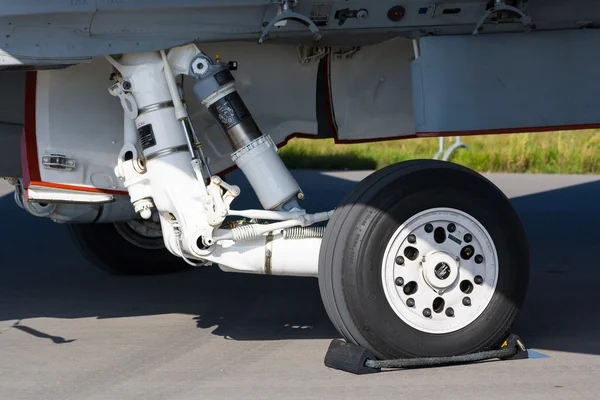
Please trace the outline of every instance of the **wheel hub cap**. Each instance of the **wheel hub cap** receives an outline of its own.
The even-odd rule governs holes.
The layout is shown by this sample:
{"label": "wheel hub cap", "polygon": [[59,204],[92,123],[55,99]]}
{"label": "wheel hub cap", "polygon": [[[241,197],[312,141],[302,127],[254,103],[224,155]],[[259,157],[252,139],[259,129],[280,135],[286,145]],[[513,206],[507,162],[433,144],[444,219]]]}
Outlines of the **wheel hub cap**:
{"label": "wheel hub cap", "polygon": [[460,265],[456,258],[445,252],[433,252],[423,258],[421,262],[423,277],[429,286],[435,290],[441,290],[446,289],[454,284],[458,278]]}

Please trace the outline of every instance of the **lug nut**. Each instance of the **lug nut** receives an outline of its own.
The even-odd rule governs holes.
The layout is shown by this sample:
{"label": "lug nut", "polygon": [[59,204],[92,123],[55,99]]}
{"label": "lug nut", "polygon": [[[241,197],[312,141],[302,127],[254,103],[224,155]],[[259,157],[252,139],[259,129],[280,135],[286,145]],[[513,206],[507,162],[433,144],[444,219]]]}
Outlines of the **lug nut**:
{"label": "lug nut", "polygon": [[416,241],[416,236],[414,234],[410,234],[407,239],[409,243],[414,244]]}
{"label": "lug nut", "polygon": [[474,282],[479,285],[481,285],[483,283],[483,279],[482,276],[478,275],[474,277]]}
{"label": "lug nut", "polygon": [[463,305],[467,306],[471,306],[471,299],[468,297],[464,297],[462,301]]}
{"label": "lug nut", "polygon": [[429,308],[425,308],[423,311],[423,315],[428,318],[431,317],[431,310]]}
{"label": "lug nut", "polygon": [[454,317],[454,312],[453,308],[447,308],[445,312],[448,317]]}
{"label": "lug nut", "polygon": [[471,242],[473,238],[471,234],[465,234],[464,236],[464,240],[466,243],[470,243]]}
{"label": "lug nut", "polygon": [[484,259],[482,255],[477,255],[476,254],[475,259],[474,259],[477,264],[481,264],[484,260]]}
{"label": "lug nut", "polygon": [[404,258],[403,256],[400,256],[396,257],[396,261],[395,259],[396,264],[400,265],[404,265]]}
{"label": "lug nut", "polygon": [[456,225],[454,223],[451,223],[447,226],[447,230],[452,233],[456,231]]}
{"label": "lug nut", "polygon": [[433,230],[433,225],[429,223],[425,225],[425,228],[424,228],[427,233],[431,233]]}
{"label": "lug nut", "polygon": [[407,298],[406,305],[409,307],[414,307],[415,305],[415,300],[413,298],[409,298],[408,300]]}
{"label": "lug nut", "polygon": [[397,277],[395,280],[395,284],[398,286],[400,286],[404,285],[404,279],[401,277]]}

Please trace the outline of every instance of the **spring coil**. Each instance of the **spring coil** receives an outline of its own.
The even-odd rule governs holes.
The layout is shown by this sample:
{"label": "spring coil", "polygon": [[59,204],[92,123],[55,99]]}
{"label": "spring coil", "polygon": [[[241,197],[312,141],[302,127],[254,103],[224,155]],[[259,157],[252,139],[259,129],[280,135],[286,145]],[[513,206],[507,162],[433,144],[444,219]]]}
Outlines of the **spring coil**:
{"label": "spring coil", "polygon": [[232,229],[231,230],[232,237],[234,241],[240,241],[249,240],[260,235],[255,231],[255,225],[243,225]]}
{"label": "spring coil", "polygon": [[293,240],[311,238],[323,238],[325,230],[325,226],[317,226],[315,227],[296,227],[290,228],[283,230],[283,235],[284,239]]}

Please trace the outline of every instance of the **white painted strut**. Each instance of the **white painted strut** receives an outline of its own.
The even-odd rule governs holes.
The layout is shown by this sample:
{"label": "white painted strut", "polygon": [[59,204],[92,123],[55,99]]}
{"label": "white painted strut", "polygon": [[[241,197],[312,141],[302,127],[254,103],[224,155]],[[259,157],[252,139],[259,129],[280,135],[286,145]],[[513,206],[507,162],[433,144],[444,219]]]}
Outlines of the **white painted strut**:
{"label": "white painted strut", "polygon": [[[130,192],[132,201],[148,199],[144,206],[154,206],[159,213],[166,248],[175,255],[182,256],[182,250],[189,255],[196,256],[204,254],[204,250],[198,246],[198,238],[211,238],[213,229],[207,218],[207,195],[203,180],[199,181],[192,165],[192,157],[188,150],[186,135],[177,118],[173,102],[177,100],[172,97],[164,69],[165,65],[160,53],[155,52],[126,54],[118,62],[111,57],[107,57],[108,61],[119,70],[128,84],[128,94],[134,100],[136,112],[129,116],[136,118],[131,122],[137,130],[135,141],[137,145],[137,136],[144,136],[140,142],[145,160],[145,173],[138,173],[132,171],[125,184]],[[172,224],[174,216],[182,235],[176,238]],[[133,131],[125,130],[126,136],[133,142]],[[151,216],[149,212],[141,216]]]}
{"label": "white painted strut", "polygon": [[215,247],[211,254],[201,258],[217,264],[224,272],[237,272],[257,274],[312,277],[318,276],[318,260],[322,238],[292,239],[284,239],[282,234],[279,230],[277,233],[262,236],[246,241],[235,242],[230,240],[220,242]]}

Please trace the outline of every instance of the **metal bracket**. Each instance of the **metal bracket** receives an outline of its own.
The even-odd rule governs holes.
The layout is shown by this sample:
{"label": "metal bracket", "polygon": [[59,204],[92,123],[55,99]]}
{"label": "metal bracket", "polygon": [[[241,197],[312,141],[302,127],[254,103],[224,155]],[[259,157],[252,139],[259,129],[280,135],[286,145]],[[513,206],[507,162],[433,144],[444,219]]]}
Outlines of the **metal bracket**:
{"label": "metal bracket", "polygon": [[520,17],[520,21],[528,32],[532,30],[533,26],[531,18],[522,10],[516,7],[512,6],[506,4],[505,0],[494,0],[494,5],[488,9],[479,21],[476,26],[473,32],[473,35],[476,35],[483,31],[485,22],[492,16],[504,12],[514,14]]}
{"label": "metal bracket", "polygon": [[448,148],[448,149],[444,151],[445,145],[445,141],[444,137],[439,137],[439,149],[434,156],[433,159],[437,160],[441,158],[444,161],[448,161],[454,152],[460,148],[464,148],[468,150],[470,148],[464,143],[463,143],[460,136],[455,137],[455,143]]}
{"label": "metal bracket", "polygon": [[354,10],[347,8],[345,9],[341,9],[336,12],[335,17],[338,21],[338,26],[343,26],[348,19],[354,19],[363,20],[367,19],[369,15],[368,10],[364,9]]}
{"label": "metal bracket", "polygon": [[42,163],[46,169],[70,171],[76,168],[76,163],[74,159],[66,157],[65,155],[57,154],[47,154],[42,157]]}
{"label": "metal bracket", "polygon": [[221,225],[227,216],[232,202],[236,198],[240,195],[241,191],[238,186],[227,184],[220,176],[212,176],[210,183],[207,187],[208,193],[212,201],[212,205],[208,211],[208,219],[211,226],[217,227]]}
{"label": "metal bracket", "polygon": [[108,90],[111,95],[119,98],[125,114],[129,119],[134,120],[138,117],[138,107],[134,97],[131,93],[131,83],[127,81],[121,81],[111,86]]}
{"label": "metal bracket", "polygon": [[303,15],[293,11],[293,7],[297,4],[297,0],[272,0],[272,3],[279,5],[280,11],[263,29],[262,33],[258,41],[260,45],[267,39],[272,28],[277,24],[283,21],[293,21],[298,22],[309,28],[313,35],[313,39],[316,41],[320,40],[322,36],[318,28],[312,20]]}

